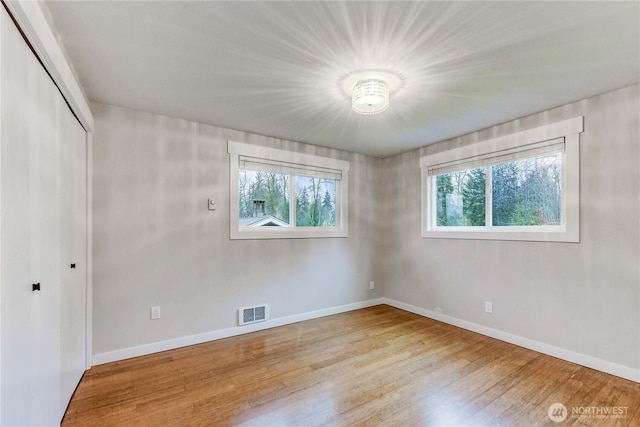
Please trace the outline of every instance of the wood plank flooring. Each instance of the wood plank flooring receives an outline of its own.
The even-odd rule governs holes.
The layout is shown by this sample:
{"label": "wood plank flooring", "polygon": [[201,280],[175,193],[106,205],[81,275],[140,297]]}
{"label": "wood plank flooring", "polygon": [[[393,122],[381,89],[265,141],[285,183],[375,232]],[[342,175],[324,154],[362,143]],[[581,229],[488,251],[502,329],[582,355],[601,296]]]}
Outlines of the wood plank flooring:
{"label": "wood plank flooring", "polygon": [[[625,380],[387,306],[382,305],[175,350],[94,367],[85,374],[68,408],[62,426],[307,426],[588,426],[593,425],[640,426],[640,384]],[[558,424],[548,417],[549,406],[561,402],[567,409],[566,419]]]}

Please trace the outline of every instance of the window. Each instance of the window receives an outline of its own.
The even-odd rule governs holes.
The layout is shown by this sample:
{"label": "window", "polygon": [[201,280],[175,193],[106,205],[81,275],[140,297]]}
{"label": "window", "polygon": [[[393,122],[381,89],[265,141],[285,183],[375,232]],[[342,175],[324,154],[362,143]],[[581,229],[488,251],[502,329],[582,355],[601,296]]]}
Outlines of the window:
{"label": "window", "polygon": [[420,158],[423,186],[422,237],[514,240],[558,241],[579,242],[579,134],[582,130],[582,116],[549,125]]}
{"label": "window", "polygon": [[348,201],[347,195],[349,162],[330,158],[229,141],[228,146],[230,157],[230,196],[231,206],[230,221],[230,239],[299,238],[330,237],[347,237]]}

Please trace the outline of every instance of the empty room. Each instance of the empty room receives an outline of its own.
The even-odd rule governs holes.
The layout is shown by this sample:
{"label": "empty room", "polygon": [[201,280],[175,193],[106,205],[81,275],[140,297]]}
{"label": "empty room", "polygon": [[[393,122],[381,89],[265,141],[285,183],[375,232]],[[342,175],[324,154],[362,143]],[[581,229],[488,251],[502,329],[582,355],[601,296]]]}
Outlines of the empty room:
{"label": "empty room", "polygon": [[640,1],[36,1],[2,0],[0,26],[0,426],[640,426]]}

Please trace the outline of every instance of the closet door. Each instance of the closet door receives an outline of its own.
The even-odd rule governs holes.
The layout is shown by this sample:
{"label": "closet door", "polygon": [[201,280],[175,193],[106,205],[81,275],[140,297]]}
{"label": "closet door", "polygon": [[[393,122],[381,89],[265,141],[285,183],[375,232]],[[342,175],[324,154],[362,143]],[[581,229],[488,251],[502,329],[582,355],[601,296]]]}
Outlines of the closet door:
{"label": "closet door", "polygon": [[0,7],[0,317],[1,335],[0,356],[0,425],[23,426],[58,425],[85,367],[86,304],[86,134],[69,109],[59,91],[27,45],[4,9]]}
{"label": "closet door", "polygon": [[[27,67],[27,57],[23,49],[20,36],[5,11],[0,7],[0,119],[1,198],[0,207],[0,234],[1,240],[0,289],[1,339],[0,354],[2,414],[0,425],[20,425],[29,420],[30,402],[32,350],[31,333],[31,306],[35,296],[30,288],[31,282],[29,213],[30,209],[29,186],[29,144],[15,142],[25,140],[27,131],[20,123],[29,122],[28,104],[24,95],[28,88]],[[12,67],[6,66],[11,61]]]}
{"label": "closet door", "polygon": [[2,256],[2,362],[2,425],[55,425],[59,420],[60,323],[59,286],[60,265],[59,235],[57,109],[59,92],[25,43],[3,8],[1,25],[2,47],[0,62],[1,72],[2,182],[1,252]]}
{"label": "closet door", "polygon": [[28,122],[21,124],[27,128],[26,139],[15,143],[26,143],[29,148],[29,213],[31,283],[40,283],[40,291],[32,291],[31,312],[31,357],[30,416],[32,425],[51,425],[52,421],[59,421],[60,321],[60,240],[59,226],[60,218],[59,197],[60,191],[58,161],[58,123],[56,111],[60,108],[59,92],[35,57],[27,54],[27,91],[24,96],[28,105]]}
{"label": "closet door", "polygon": [[61,331],[61,417],[70,399],[86,368],[86,299],[87,249],[86,245],[87,231],[86,220],[87,216],[86,161],[86,133],[67,107],[60,110],[59,118],[61,122],[60,142],[61,202],[61,247],[62,269],[60,289]]}

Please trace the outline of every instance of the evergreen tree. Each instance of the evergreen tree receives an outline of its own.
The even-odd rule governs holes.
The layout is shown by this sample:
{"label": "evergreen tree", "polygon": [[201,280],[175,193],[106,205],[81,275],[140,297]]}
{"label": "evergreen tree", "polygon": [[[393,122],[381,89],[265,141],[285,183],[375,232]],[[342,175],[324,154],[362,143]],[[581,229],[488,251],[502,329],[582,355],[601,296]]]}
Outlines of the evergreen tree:
{"label": "evergreen tree", "polygon": [[[561,210],[560,177],[558,166],[554,164],[549,164],[539,161],[541,159],[528,159],[524,162],[527,166],[524,180],[521,185],[521,198],[520,203],[523,205],[526,218],[530,224],[523,224],[527,225],[560,224],[561,220]],[[517,220],[522,221],[521,217]]]}
{"label": "evergreen tree", "polygon": [[436,201],[437,223],[438,226],[444,226],[448,225],[447,208],[446,199],[447,199],[446,195],[453,193],[454,188],[452,181],[451,174],[443,174],[436,177],[437,200]]}
{"label": "evergreen tree", "polygon": [[279,200],[279,206],[278,210],[279,214],[278,218],[288,223],[292,222],[291,221],[290,216],[290,207],[289,198],[290,187],[289,183],[290,177],[288,174],[280,174],[280,182],[281,196]]}
{"label": "evergreen tree", "polygon": [[308,221],[309,217],[309,208],[310,204],[307,189],[305,186],[296,196],[296,224],[299,226],[305,226],[309,225]]}
{"label": "evergreen tree", "polygon": [[521,203],[516,206],[509,225],[518,226],[530,226],[541,225],[545,224],[544,218],[540,209],[536,208],[532,209]]}
{"label": "evergreen tree", "polygon": [[509,162],[492,166],[492,222],[494,226],[504,226],[511,225],[511,219],[519,203],[518,194],[519,169],[516,162]]}
{"label": "evergreen tree", "polygon": [[468,172],[466,181],[464,184],[462,192],[463,196],[463,214],[465,218],[465,225],[474,226],[485,226],[485,194],[486,180],[484,168],[476,168]]}
{"label": "evergreen tree", "polygon": [[267,214],[278,218],[278,202],[280,198],[277,175],[279,175],[275,173],[265,173],[265,192],[267,204]]}
{"label": "evergreen tree", "polygon": [[317,200],[313,200],[309,208],[308,218],[308,222],[307,225],[312,226],[319,226],[321,222],[319,205]]}
{"label": "evergreen tree", "polygon": [[239,186],[240,218],[255,217],[254,206],[254,200],[264,200],[265,214],[270,215],[289,223],[289,175],[273,172],[266,172],[249,170],[241,172]]}
{"label": "evergreen tree", "polygon": [[322,216],[322,225],[327,226],[333,226],[336,224],[335,219],[335,211],[331,196],[328,190],[326,190],[322,203],[321,218]]}
{"label": "evergreen tree", "polygon": [[[290,215],[290,198],[293,197],[296,204],[296,225],[301,226],[334,226],[336,222],[335,201],[335,181],[316,177],[296,176],[282,173],[248,170],[242,170],[239,179],[239,190],[240,218],[250,218],[256,216],[255,208],[256,200],[262,201],[258,206],[263,207],[265,214],[270,215],[289,223],[294,223]],[[296,195],[290,196],[291,179],[296,179]]]}

